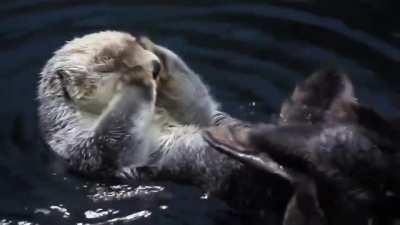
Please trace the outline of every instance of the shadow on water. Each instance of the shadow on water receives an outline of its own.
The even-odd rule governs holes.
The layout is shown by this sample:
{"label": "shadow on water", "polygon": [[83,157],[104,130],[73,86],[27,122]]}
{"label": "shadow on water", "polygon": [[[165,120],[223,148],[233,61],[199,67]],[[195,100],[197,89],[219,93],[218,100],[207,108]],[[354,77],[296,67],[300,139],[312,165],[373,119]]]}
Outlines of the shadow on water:
{"label": "shadow on water", "polygon": [[111,4],[104,1],[49,1],[41,0],[21,1],[3,1],[0,10],[0,37],[1,81],[0,99],[3,103],[0,112],[2,127],[0,131],[0,222],[12,224],[23,221],[43,224],[106,223],[128,221],[145,224],[247,224],[240,220],[234,211],[218,200],[206,198],[197,188],[167,183],[135,184],[105,184],[66,174],[60,163],[48,151],[41,140],[37,128],[35,92],[40,70],[52,53],[66,41],[83,34],[106,29],[122,30],[137,34],[145,34],[180,54],[197,71],[202,75],[226,111],[240,118],[253,121],[264,121],[273,118],[281,103],[291,90],[295,83],[320,67],[337,67],[350,74],[355,83],[360,100],[386,115],[391,116],[399,115],[400,53],[400,20],[396,1],[308,1],[304,0],[227,2],[204,1],[200,4],[189,4],[185,1],[171,1],[167,4],[162,1],[134,1],[116,1]]}

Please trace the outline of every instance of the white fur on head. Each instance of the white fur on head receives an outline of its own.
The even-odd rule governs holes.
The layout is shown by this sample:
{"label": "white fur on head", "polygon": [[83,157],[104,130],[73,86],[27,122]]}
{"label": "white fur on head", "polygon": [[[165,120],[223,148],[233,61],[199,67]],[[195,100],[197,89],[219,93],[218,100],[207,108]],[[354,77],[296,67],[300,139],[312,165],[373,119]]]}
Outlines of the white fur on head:
{"label": "white fur on head", "polygon": [[[149,70],[152,70],[151,62],[155,60],[159,60],[155,54],[142,48],[130,34],[116,31],[104,31],[83,36],[68,42],[60,49],[55,52],[53,57],[47,63],[41,74],[41,79],[39,87],[39,98],[51,98],[55,96],[63,96],[65,91],[75,103],[85,111],[94,111],[99,113],[99,109],[103,109],[112,98],[116,84],[120,74],[117,64],[119,59],[126,64],[133,65],[139,65]],[[126,54],[129,51],[129,57],[120,55]]]}
{"label": "white fur on head", "polygon": [[159,61],[158,57],[150,51],[143,49],[130,34],[116,31],[103,31],[76,38],[68,42],[61,48],[55,52],[53,56],[41,71],[38,92],[40,125],[50,146],[63,157],[67,158],[69,154],[65,151],[71,143],[75,143],[92,135],[92,131],[95,121],[111,100],[115,93],[115,89],[122,73],[118,69],[118,62],[130,66],[140,65],[146,70],[152,70],[152,64],[154,60]]}

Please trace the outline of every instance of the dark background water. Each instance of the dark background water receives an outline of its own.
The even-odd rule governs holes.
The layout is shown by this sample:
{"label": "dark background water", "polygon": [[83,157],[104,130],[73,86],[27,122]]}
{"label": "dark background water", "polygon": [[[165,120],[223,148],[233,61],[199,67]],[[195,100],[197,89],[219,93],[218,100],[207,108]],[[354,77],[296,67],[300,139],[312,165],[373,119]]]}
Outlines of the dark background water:
{"label": "dark background water", "polygon": [[193,187],[169,183],[135,184],[105,184],[77,177],[64,172],[61,166],[42,144],[37,126],[35,92],[40,70],[53,51],[74,37],[92,32],[109,29],[147,35],[157,42],[170,48],[183,57],[196,71],[202,75],[226,111],[239,118],[254,121],[265,121],[273,118],[281,103],[297,82],[321,67],[337,67],[348,73],[354,81],[360,101],[373,107],[378,111],[390,117],[398,116],[400,104],[400,23],[399,4],[397,0],[343,0],[229,1],[201,1],[197,3],[186,1],[109,1],[43,0],[2,0],[0,8],[0,100],[2,104],[0,108],[0,223],[16,224],[22,221],[43,224],[101,223],[120,218],[133,224],[248,224],[239,219],[236,212],[217,199],[205,198],[201,191]]}

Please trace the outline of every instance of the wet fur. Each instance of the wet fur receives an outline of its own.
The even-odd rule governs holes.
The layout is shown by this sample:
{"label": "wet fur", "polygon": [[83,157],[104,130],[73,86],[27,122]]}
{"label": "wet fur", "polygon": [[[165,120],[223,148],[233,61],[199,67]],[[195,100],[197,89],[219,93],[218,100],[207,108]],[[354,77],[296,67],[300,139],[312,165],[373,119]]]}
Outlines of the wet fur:
{"label": "wet fur", "polygon": [[[346,75],[333,71],[323,71],[315,74],[305,81],[297,86],[293,94],[285,103],[282,108],[280,126],[271,128],[271,126],[263,125],[253,129],[250,135],[250,142],[269,153],[277,161],[287,166],[311,175],[316,181],[322,206],[331,224],[365,224],[374,217],[379,217],[386,200],[386,192],[390,191],[398,194],[400,178],[397,174],[399,162],[399,130],[370,108],[358,104],[354,96],[352,84]],[[383,212],[387,217],[391,212]]]}
{"label": "wet fur", "polygon": [[[205,133],[205,139],[217,150],[253,167],[263,170],[267,174],[275,174],[290,182],[294,188],[294,193],[287,206],[283,223],[287,225],[292,224],[372,224],[388,224],[391,218],[396,217],[398,207],[395,202],[399,195],[399,185],[400,177],[398,173],[400,162],[398,147],[400,138],[398,127],[386,120],[370,108],[360,105],[356,100],[351,82],[345,74],[335,71],[328,70],[315,73],[303,82],[297,85],[292,95],[282,105],[278,124],[261,124],[241,126],[231,126],[208,129]],[[387,196],[387,192],[391,192],[391,196]]]}
{"label": "wet fur", "polygon": [[[108,31],[88,35],[73,40],[57,51],[44,67],[40,77],[38,93],[40,123],[46,141],[52,150],[67,161],[70,169],[89,176],[114,177],[133,179],[167,179],[195,184],[211,192],[220,192],[228,187],[229,177],[243,165],[217,152],[210,150],[208,145],[202,138],[202,129],[211,125],[223,123],[234,123],[235,120],[218,111],[218,105],[210,95],[207,88],[198,76],[172,51],[157,45],[145,45],[126,33]],[[153,80],[152,62],[159,59],[163,66],[160,74]],[[102,80],[108,81],[102,87]]]}

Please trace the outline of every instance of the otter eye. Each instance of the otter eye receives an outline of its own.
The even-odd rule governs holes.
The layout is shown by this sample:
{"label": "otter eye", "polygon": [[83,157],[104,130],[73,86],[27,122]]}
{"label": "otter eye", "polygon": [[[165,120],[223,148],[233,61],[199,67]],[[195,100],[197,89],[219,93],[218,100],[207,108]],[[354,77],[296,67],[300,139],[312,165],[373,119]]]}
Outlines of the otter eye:
{"label": "otter eye", "polygon": [[106,63],[112,60],[112,57],[107,55],[104,55],[97,58],[98,63],[99,62],[102,63]]}
{"label": "otter eye", "polygon": [[95,60],[96,65],[95,68],[98,72],[110,72],[114,70],[114,58],[108,55],[101,55],[103,56],[96,57]]}
{"label": "otter eye", "polygon": [[112,57],[110,56],[105,56],[104,55],[103,60],[107,61],[112,59]]}

